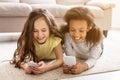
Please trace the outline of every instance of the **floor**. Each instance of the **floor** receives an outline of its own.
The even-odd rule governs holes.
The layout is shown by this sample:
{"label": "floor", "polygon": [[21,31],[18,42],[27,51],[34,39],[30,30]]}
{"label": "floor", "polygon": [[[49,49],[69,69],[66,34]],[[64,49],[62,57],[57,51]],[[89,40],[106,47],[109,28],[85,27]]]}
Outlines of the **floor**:
{"label": "floor", "polygon": [[[110,72],[105,73],[95,74],[84,76],[77,77],[65,79],[61,79],[64,80],[120,80],[120,70],[116,71]],[[116,42],[120,41],[120,30],[110,30],[108,33],[108,35],[106,39],[109,40],[111,40],[111,44],[113,40],[115,42]],[[114,45],[114,44],[113,43],[113,45]],[[112,64],[111,63],[111,65],[112,65]]]}
{"label": "floor", "polygon": [[115,72],[103,73],[97,74],[84,76],[77,77],[66,79],[61,79],[64,80],[120,80],[120,71],[113,71]]}
{"label": "floor", "polygon": [[[65,79],[61,79],[64,80],[120,80],[120,75],[119,77],[120,71],[112,71],[114,72],[109,72],[105,73],[95,74],[84,76],[77,77]],[[16,41],[9,41],[11,42],[7,41],[8,40],[4,37],[3,39],[3,34],[0,34],[0,52],[1,56],[0,57],[0,61],[6,60],[10,60],[12,57],[11,53],[13,53],[15,49],[11,48],[14,47],[16,48],[16,45],[11,45],[14,43],[16,44]],[[109,40],[111,40],[111,42],[114,41],[115,42],[120,41],[120,30],[110,30],[106,39]],[[6,50],[10,52],[8,53],[7,54],[7,55],[3,55],[6,53]],[[1,40],[4,39],[5,41],[5,42]],[[10,56],[7,56],[8,54]],[[8,46],[9,44],[9,48]]]}

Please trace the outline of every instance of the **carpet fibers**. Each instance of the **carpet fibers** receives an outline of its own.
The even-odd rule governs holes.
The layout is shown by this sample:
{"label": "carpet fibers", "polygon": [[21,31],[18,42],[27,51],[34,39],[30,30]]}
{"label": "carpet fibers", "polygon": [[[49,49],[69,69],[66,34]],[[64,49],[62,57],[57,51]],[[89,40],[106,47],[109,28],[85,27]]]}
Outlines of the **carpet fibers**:
{"label": "carpet fibers", "polygon": [[110,31],[107,38],[104,41],[104,51],[103,55],[99,58],[95,66],[92,68],[80,74],[75,75],[71,74],[64,74],[62,70],[62,67],[49,71],[43,74],[34,75],[30,74],[25,74],[23,70],[22,69],[14,68],[14,65],[10,65],[8,61],[4,61],[3,63],[3,60],[7,60],[11,59],[14,51],[16,47],[16,42],[4,42],[6,43],[2,42],[0,44],[0,62],[1,60],[0,65],[0,76],[1,80],[59,80],[61,79],[75,77],[85,75],[95,74],[107,72],[118,70],[120,70],[120,45],[118,44],[120,40],[120,35],[119,37],[120,31]]}

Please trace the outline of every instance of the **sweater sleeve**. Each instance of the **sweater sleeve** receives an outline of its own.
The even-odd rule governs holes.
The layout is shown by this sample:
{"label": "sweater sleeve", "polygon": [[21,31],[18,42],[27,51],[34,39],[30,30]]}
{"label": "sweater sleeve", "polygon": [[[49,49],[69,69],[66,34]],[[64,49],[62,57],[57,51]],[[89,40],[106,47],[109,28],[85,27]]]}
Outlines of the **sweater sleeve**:
{"label": "sweater sleeve", "polygon": [[73,51],[71,43],[71,38],[67,32],[64,37],[64,42],[65,40],[64,44],[64,48],[65,54],[71,56],[69,55],[73,55]]}
{"label": "sweater sleeve", "polygon": [[90,55],[86,61],[84,62],[88,64],[89,68],[93,67],[96,63],[98,58],[99,58],[102,52],[101,44],[98,44],[98,45],[91,48],[90,51]]}

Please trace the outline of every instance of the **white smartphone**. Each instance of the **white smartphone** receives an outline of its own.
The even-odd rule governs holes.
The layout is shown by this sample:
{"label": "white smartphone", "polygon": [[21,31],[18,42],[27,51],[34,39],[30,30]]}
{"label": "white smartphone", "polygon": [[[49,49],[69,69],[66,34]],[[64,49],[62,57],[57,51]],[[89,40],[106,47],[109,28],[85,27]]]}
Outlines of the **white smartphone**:
{"label": "white smartphone", "polygon": [[31,66],[36,67],[38,66],[38,64],[32,61],[31,61],[27,63],[29,67],[30,66],[33,67]]}
{"label": "white smartphone", "polygon": [[64,63],[70,67],[74,65],[76,65],[76,57],[74,56],[68,56],[64,55],[63,58]]}

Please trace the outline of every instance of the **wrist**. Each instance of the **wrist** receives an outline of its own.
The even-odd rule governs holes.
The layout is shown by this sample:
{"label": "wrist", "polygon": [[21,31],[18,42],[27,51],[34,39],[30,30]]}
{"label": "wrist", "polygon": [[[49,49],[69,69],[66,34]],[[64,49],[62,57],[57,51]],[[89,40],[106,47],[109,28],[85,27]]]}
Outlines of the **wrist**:
{"label": "wrist", "polygon": [[24,68],[25,70],[26,64],[25,62],[21,62],[20,65],[20,66],[23,70]]}
{"label": "wrist", "polygon": [[83,64],[83,68],[84,72],[86,70],[88,70],[89,66],[88,68],[88,64],[84,63]]}

